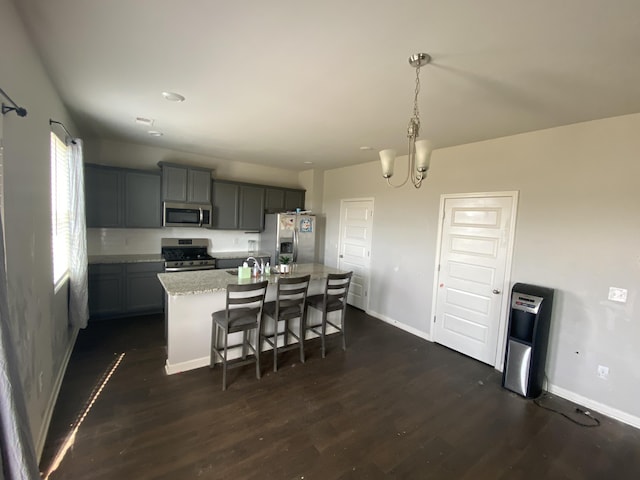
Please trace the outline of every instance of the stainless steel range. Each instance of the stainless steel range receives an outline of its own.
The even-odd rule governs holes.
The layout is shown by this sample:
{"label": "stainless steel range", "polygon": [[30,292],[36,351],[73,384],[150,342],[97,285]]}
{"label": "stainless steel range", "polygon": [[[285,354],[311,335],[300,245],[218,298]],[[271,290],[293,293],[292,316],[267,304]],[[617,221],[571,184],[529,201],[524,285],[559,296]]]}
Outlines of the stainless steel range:
{"label": "stainless steel range", "polygon": [[161,251],[162,255],[165,260],[165,272],[175,272],[216,269],[216,259],[207,253],[208,243],[208,239],[163,238],[161,241]]}

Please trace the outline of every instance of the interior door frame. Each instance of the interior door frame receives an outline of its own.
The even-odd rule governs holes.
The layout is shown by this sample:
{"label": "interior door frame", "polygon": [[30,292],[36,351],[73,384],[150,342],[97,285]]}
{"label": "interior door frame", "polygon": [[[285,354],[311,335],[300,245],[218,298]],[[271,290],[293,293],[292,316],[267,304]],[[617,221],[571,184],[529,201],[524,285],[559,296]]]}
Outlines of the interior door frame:
{"label": "interior door frame", "polygon": [[[372,203],[372,210],[375,210],[375,197],[360,197],[358,198],[345,198],[340,200],[338,242],[338,250],[336,258],[336,268],[340,268],[340,257],[343,247],[344,247],[342,233],[344,224],[343,213],[345,202],[357,202],[366,201]],[[368,246],[369,256],[369,261],[367,281],[366,287],[367,291],[365,306],[364,311],[369,312],[370,299],[369,294],[371,286],[371,256],[373,229],[373,218]]]}
{"label": "interior door frame", "polygon": [[484,192],[449,194],[442,194],[440,198],[436,252],[434,264],[434,271],[431,316],[431,321],[429,327],[429,338],[435,342],[435,330],[434,326],[436,317],[438,294],[439,264],[442,251],[442,235],[444,226],[445,204],[448,199],[467,199],[489,197],[510,197],[512,201],[512,228],[510,229],[506,254],[505,275],[502,287],[502,300],[500,308],[500,315],[496,353],[493,364],[494,368],[503,372],[504,356],[506,348],[505,342],[506,338],[507,320],[509,310],[511,289],[511,274],[516,230],[517,226],[517,209],[519,197],[519,191],[500,191],[498,192]]}

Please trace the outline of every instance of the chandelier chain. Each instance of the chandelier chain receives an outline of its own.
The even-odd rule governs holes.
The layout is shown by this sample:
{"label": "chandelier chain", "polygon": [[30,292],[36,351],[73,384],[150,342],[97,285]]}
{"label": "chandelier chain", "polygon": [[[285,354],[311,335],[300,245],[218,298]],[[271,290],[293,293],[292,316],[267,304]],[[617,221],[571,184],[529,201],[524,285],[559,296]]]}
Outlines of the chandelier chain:
{"label": "chandelier chain", "polygon": [[414,116],[418,121],[419,124],[419,116],[418,97],[420,90],[420,79],[419,75],[420,71],[420,66],[416,66],[416,82],[414,98],[414,105],[413,114]]}

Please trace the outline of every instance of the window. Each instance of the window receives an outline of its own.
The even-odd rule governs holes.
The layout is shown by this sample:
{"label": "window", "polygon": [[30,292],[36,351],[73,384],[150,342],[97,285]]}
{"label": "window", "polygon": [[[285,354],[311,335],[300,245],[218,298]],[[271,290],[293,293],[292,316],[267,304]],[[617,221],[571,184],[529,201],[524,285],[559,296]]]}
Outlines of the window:
{"label": "window", "polygon": [[53,277],[55,288],[59,287],[68,274],[70,249],[70,197],[69,150],[65,143],[53,133],[51,133],[51,160],[52,234]]}

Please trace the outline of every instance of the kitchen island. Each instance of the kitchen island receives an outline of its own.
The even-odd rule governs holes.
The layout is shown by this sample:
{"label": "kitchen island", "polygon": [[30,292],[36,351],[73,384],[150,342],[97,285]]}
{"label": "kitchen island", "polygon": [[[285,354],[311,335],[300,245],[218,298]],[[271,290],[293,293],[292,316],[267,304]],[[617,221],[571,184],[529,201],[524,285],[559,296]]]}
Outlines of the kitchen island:
{"label": "kitchen island", "polygon": [[[167,358],[165,368],[166,374],[173,374],[209,365],[212,327],[211,314],[215,311],[224,309],[226,304],[226,286],[235,283],[252,283],[266,279],[270,282],[267,291],[266,301],[275,300],[277,280],[284,276],[301,276],[309,274],[311,278],[309,294],[323,293],[328,273],[342,273],[342,270],[319,264],[295,264],[291,274],[275,274],[253,278],[240,279],[226,270],[213,270],[161,273],[158,277],[165,291],[165,332],[167,343]],[[308,314],[311,321],[316,322],[320,317],[319,311],[310,308]],[[240,348],[229,350],[229,359],[240,357]],[[238,343],[239,337],[233,337],[239,334],[230,335],[230,343]]]}

